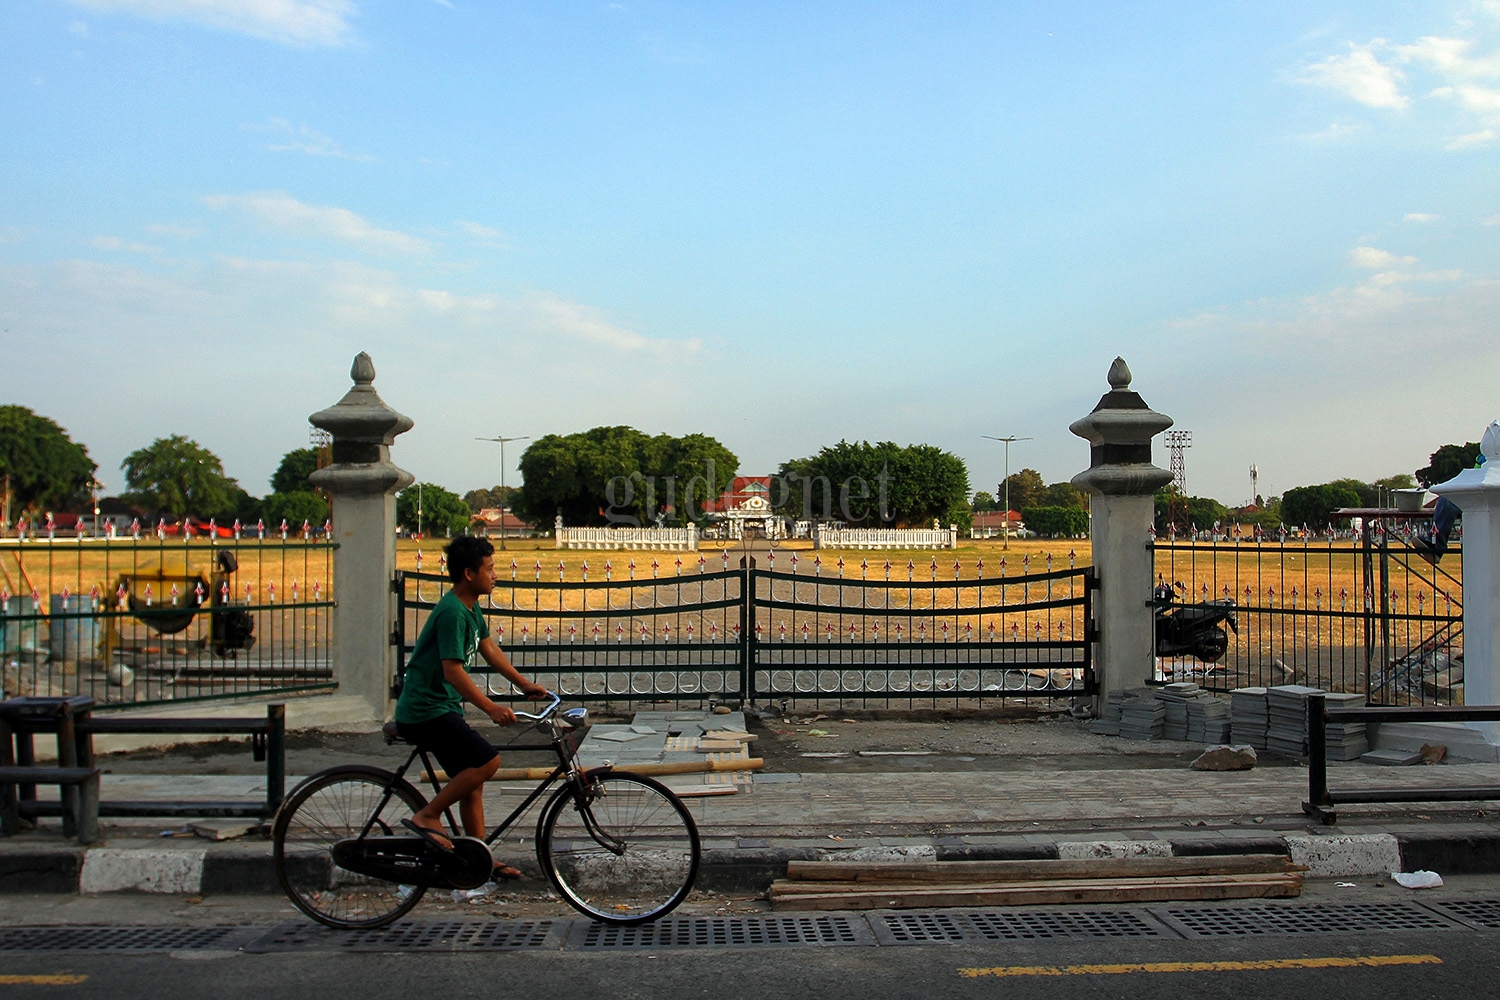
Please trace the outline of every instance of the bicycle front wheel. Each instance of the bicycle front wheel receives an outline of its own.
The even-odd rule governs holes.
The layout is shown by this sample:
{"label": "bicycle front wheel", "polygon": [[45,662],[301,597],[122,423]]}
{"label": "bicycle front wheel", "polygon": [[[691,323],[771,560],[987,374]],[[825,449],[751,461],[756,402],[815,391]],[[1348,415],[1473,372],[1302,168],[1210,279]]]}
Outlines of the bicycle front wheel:
{"label": "bicycle front wheel", "polygon": [[[289,899],[299,910],[316,921],[337,928],[374,928],[392,922],[413,909],[424,895],[424,887],[397,884],[348,871],[334,863],[332,852],[335,843],[358,836],[373,817],[372,836],[402,835],[401,820],[410,817],[426,803],[421,793],[405,780],[379,768],[355,765],[331,769],[310,777],[293,791],[279,810],[273,829],[274,871]],[[389,787],[389,800],[380,805]]]}
{"label": "bicycle front wheel", "polygon": [[650,778],[624,773],[586,776],[582,785],[566,784],[549,801],[539,822],[538,853],[540,864],[557,890],[578,911],[601,922],[639,924],[658,918],[673,910],[691,891],[701,855],[697,829],[685,806],[671,791]]}

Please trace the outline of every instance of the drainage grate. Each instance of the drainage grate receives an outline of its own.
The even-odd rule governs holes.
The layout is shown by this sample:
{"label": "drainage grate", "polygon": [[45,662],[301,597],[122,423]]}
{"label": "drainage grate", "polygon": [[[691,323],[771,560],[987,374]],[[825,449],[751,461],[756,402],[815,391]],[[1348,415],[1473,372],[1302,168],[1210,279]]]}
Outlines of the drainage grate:
{"label": "drainage grate", "polygon": [[1206,938],[1284,934],[1450,929],[1453,925],[1431,911],[1405,903],[1335,905],[1171,908],[1162,911],[1162,918],[1189,938]]}
{"label": "drainage grate", "polygon": [[139,952],[214,950],[231,950],[244,929],[236,927],[125,927],[74,926],[62,927],[0,928],[0,951],[10,952],[17,951],[49,952],[60,951]]}
{"label": "drainage grate", "polygon": [[1500,928],[1500,900],[1490,899],[1450,899],[1452,900],[1428,901],[1427,905],[1473,926],[1490,929]]}
{"label": "drainage grate", "polygon": [[568,941],[569,947],[588,949],[649,949],[669,947],[763,947],[871,945],[875,943],[867,924],[857,916],[838,914],[820,914],[803,916],[708,917],[669,917],[649,924],[625,926],[578,922]]}
{"label": "drainage grate", "polygon": [[887,912],[870,915],[876,936],[882,945],[941,943],[976,943],[1012,940],[1158,938],[1164,936],[1156,925],[1137,912],[1127,910],[1065,911]]}
{"label": "drainage grate", "polygon": [[253,953],[304,951],[335,951],[358,952],[503,950],[560,948],[568,921],[541,919],[537,920],[467,920],[403,923],[370,930],[339,930],[314,924],[300,923],[280,925],[247,944],[243,950]]}

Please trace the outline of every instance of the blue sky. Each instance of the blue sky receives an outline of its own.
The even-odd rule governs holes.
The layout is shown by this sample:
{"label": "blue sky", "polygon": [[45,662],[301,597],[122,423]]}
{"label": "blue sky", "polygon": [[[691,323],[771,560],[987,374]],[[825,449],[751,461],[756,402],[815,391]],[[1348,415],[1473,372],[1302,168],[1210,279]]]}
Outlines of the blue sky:
{"label": "blue sky", "polygon": [[1195,434],[1187,459],[1189,492],[1243,503],[1254,462],[1266,493],[1345,476],[1368,479],[1418,468],[1438,444],[1476,439],[1495,416],[1500,354],[1500,3],[1108,4],[511,3],[470,0],[15,0],[0,9],[0,397],[35,408],[87,444],[112,489],[124,454],[170,432],[192,435],[258,494],[282,453],[307,441],[306,416],[341,396],[353,354],[370,351],[383,398],[417,422],[394,448],[398,464],[459,491],[499,482],[499,449],[472,438],[570,432],[606,423],[717,436],[755,473],[843,438],[938,444],[966,458],[974,487],[994,489],[1004,452],[981,435],[1020,435],[1010,462],[1064,480],[1087,466],[1087,447],[1065,429],[1099,399],[1111,359],[1124,355],[1146,400]]}

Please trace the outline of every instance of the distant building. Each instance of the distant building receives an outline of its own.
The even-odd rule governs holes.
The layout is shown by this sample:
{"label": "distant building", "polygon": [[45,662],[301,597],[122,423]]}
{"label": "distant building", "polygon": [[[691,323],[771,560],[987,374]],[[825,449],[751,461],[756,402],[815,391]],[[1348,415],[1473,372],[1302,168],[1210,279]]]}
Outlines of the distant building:
{"label": "distant building", "polygon": [[471,518],[471,531],[483,537],[526,538],[535,536],[537,532],[536,526],[519,518],[508,509],[494,508],[483,508]]}
{"label": "distant building", "polygon": [[704,513],[720,524],[726,536],[735,539],[750,537],[781,538],[785,536],[785,520],[772,511],[770,493],[772,476],[736,476],[718,500],[703,503]]}
{"label": "distant building", "polygon": [[1016,535],[1023,533],[1026,529],[1019,512],[1012,510],[1007,512],[1003,511],[974,512],[972,520],[971,538],[984,538],[1003,537],[1007,534]]}

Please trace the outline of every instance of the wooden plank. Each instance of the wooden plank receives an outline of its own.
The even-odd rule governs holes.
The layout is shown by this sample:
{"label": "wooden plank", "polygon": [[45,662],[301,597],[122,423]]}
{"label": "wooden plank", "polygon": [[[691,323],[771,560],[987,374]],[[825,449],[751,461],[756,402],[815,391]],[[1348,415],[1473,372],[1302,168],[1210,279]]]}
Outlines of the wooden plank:
{"label": "wooden plank", "polygon": [[713,797],[738,794],[740,788],[730,785],[720,785],[710,786],[706,785],[686,788],[672,788],[673,793],[680,798]]}
{"label": "wooden plank", "polygon": [[1119,884],[1114,880],[1064,886],[1035,883],[976,889],[955,886],[915,888],[909,887],[888,893],[864,892],[772,896],[772,910],[812,911],[875,908],[894,909],[963,906],[1018,906],[1095,903],[1134,903],[1172,901],[1202,901],[1253,898],[1286,898],[1300,895],[1301,879],[1294,875],[1266,876],[1257,881],[1221,880],[1190,883],[1154,882]]}
{"label": "wooden plank", "polygon": [[1150,876],[1207,875],[1297,871],[1302,870],[1282,854],[1187,857],[1065,860],[1053,859],[1007,861],[890,862],[792,861],[788,863],[788,878],[812,881],[898,881],[939,883],[981,880],[1028,880],[1070,878],[1125,878]]}
{"label": "wooden plank", "polygon": [[834,894],[895,893],[958,890],[984,890],[1029,887],[1047,887],[1056,888],[1110,886],[1122,888],[1162,885],[1189,885],[1244,882],[1249,883],[1283,879],[1302,879],[1301,873],[1247,873],[1234,875],[1203,875],[1094,879],[1090,878],[1033,880],[976,880],[972,882],[926,885],[903,882],[815,882],[775,880],[770,887],[770,895],[777,896]]}

